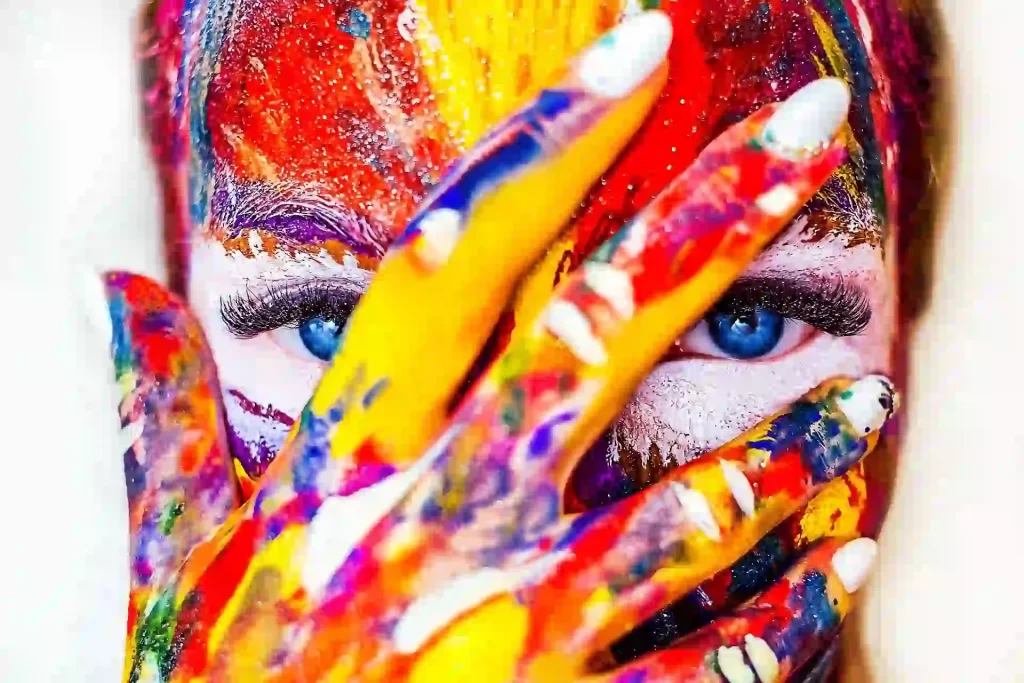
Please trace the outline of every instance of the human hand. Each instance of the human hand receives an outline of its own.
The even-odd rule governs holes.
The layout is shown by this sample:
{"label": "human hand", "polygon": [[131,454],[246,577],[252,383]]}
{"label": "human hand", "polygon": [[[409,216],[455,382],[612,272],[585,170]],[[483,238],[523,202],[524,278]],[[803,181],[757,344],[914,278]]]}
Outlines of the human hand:
{"label": "human hand", "polygon": [[[474,680],[576,678],[620,636],[729,565],[868,452],[893,405],[891,385],[877,378],[829,383],[731,444],[668,475],[663,481],[634,497],[584,514],[562,514],[562,491],[576,459],[615,415],[631,390],[679,333],[694,322],[830,175],[843,151],[832,138],[845,116],[846,98],[820,82],[783,107],[770,106],[725,133],[653,204],[561,285],[546,309],[509,344],[453,411],[450,407],[514,287],[637,126],[656,96],[664,70],[656,33],[640,41],[621,30],[582,58],[563,81],[486,138],[436,191],[390,254],[356,312],[342,347],[282,453],[239,511],[215,407],[215,376],[199,331],[184,308],[139,279],[115,275],[108,280],[123,359],[118,374],[131,392],[122,410],[146,421],[132,486],[134,611],[128,664],[132,676],[312,679],[452,678],[470,661]],[[763,679],[784,678],[835,631],[865,570],[872,542],[856,541],[836,557],[838,542],[817,548],[761,598],[673,648],[606,675],[753,680],[740,646]],[[631,79],[593,80],[586,67],[595,62],[606,75],[617,62]],[[656,30],[656,13],[628,26]]]}

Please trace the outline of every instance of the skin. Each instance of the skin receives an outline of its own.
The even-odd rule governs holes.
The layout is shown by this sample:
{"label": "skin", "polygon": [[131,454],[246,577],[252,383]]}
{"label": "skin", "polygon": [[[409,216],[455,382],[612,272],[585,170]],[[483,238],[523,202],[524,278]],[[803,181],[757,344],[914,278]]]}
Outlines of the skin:
{"label": "skin", "polygon": [[[602,7],[550,53],[534,59],[525,79],[511,88],[496,76],[488,86],[497,104],[488,108],[470,107],[476,83],[430,72],[430,49],[401,35],[419,36],[403,6],[382,2],[372,8],[368,35],[358,15],[335,20],[332,10],[301,1],[287,22],[278,2],[249,7],[244,1],[221,44],[199,48],[186,99],[190,126],[166,114],[158,86],[150,90],[150,115],[155,137],[166,184],[171,244],[188,248],[171,256],[217,360],[231,450],[249,476],[256,477],[273,457],[326,365],[305,352],[295,330],[284,328],[241,340],[226,328],[221,313],[224,300],[284,283],[341,280],[355,295],[364,291],[388,243],[400,232],[429,187],[460,152],[517,99],[545,82],[552,62],[569,55],[616,18],[618,8]],[[876,87],[855,87],[850,164],[746,273],[803,280],[838,279],[865,295],[872,318],[856,336],[837,337],[798,323],[784,352],[753,362],[718,357],[701,323],[681,336],[674,351],[652,372],[590,457],[622,463],[636,489],[647,485],[672,467],[721,445],[829,377],[895,371],[898,312],[896,288],[900,191],[895,175],[900,152],[891,117],[907,104],[884,70],[888,56],[854,33],[839,32],[842,15],[815,25],[801,3],[779,2],[767,23],[730,6],[708,11],[690,2],[667,3],[678,30],[672,62],[687,65],[672,72],[666,94],[638,138],[525,285],[503,329],[502,342],[517,335],[515,321],[530,317],[553,283],[677,174],[724,124],[791,93],[820,74],[849,76],[860,86],[870,72]],[[899,27],[879,40],[888,3],[850,3],[858,29],[871,17],[877,42],[902,46],[908,37]],[[324,210],[334,233],[296,223],[311,202]],[[258,221],[239,198],[255,195],[280,221]],[[747,45],[727,37],[753,27],[768,34]],[[151,36],[167,40],[155,9]],[[872,532],[877,513],[851,523]],[[452,52],[451,60],[462,67],[478,59]],[[334,67],[351,79],[323,79]],[[174,41],[157,59],[175,56]],[[467,122],[450,115],[471,108]],[[318,47],[315,60],[307,57],[311,44]]]}
{"label": "skin", "polygon": [[[712,456],[687,464],[639,495],[582,515],[561,515],[552,502],[567,471],[676,335],[702,313],[835,170],[846,152],[833,137],[847,105],[845,85],[823,82],[839,110],[795,156],[777,146],[773,124],[803,107],[798,98],[764,109],[722,134],[677,181],[563,282],[527,333],[513,340],[452,412],[449,398],[487,337],[495,305],[554,233],[592,179],[565,173],[583,160],[606,162],[640,122],[664,80],[664,63],[621,100],[588,90],[584,58],[559,85],[493,132],[425,205],[391,253],[352,319],[351,330],[289,441],[248,502],[188,553],[183,566],[163,582],[140,574],[132,602],[143,618],[130,626],[129,680],[278,677],[282,680],[446,680],[472,660],[479,680],[552,680],[586,673],[591,655],[749,550],[756,541],[870,453],[895,405],[892,384],[878,377],[830,382]],[[183,394],[168,405],[207,405],[209,359],[196,352],[198,328],[174,298],[162,303],[156,284],[116,275],[107,278],[125,413],[143,420],[141,436],[124,458],[133,468],[131,499],[152,517],[211,520],[222,510],[217,500],[188,493],[172,507],[177,490],[230,491],[230,475],[210,447],[207,469],[195,436],[160,418],[169,391]],[[761,639],[742,643],[756,666],[790,672],[836,630],[869,564],[875,543],[866,538],[868,553],[851,565],[834,546],[763,598],[778,620],[740,612],[733,618]],[[747,664],[723,625],[720,638],[681,642],[682,661],[660,667],[680,676],[737,682]],[[526,197],[539,213],[535,231],[494,230],[495,225],[516,225]],[[380,329],[423,332],[404,349],[379,343]],[[157,537],[180,549],[194,527],[163,523]],[[613,37],[588,52],[620,59],[619,46],[639,43]],[[437,225],[444,211],[460,214],[458,234],[449,235]],[[441,342],[447,353],[428,366],[412,362]],[[667,27],[667,17],[652,13],[629,26]],[[476,183],[486,167],[496,170],[494,186]],[[146,543],[135,551],[144,558],[157,547]],[[488,264],[486,282],[477,275],[478,263]],[[538,131],[560,131],[557,143]],[[492,635],[505,625],[500,649]],[[437,306],[455,296],[460,307]]]}
{"label": "skin", "polygon": [[[249,292],[258,296],[269,287],[328,280],[343,280],[355,296],[366,289],[383,249],[402,228],[425,191],[476,132],[506,110],[473,111],[470,123],[455,126],[445,115],[467,100],[470,87],[432,73],[418,44],[408,42],[410,16],[399,3],[378,3],[368,38],[361,39],[362,20],[338,32],[328,10],[306,2],[276,31],[266,29],[284,10],[271,1],[250,8],[243,2],[221,48],[201,50],[188,101],[193,130],[201,119],[210,136],[188,136],[194,167],[181,172],[168,192],[191,205],[190,217],[178,222],[191,254],[178,263],[190,301],[208,334],[222,382],[233,449],[252,475],[262,470],[279,447],[326,364],[305,350],[296,330],[284,328],[240,340],[221,320],[222,302]],[[888,121],[901,109],[877,46],[857,37],[839,43],[835,29],[847,15],[815,24],[802,2],[780,1],[766,24],[738,9],[707,10],[690,1],[666,4],[676,23],[675,70],[649,125],[586,203],[582,215],[526,285],[514,316],[527,316],[549,285],[648,200],[727,122],[791,93],[821,73],[875,80],[876,88],[854,88],[853,157],[843,173],[749,270],[748,275],[841,282],[863,294],[870,307],[870,322],[854,336],[833,336],[795,319],[779,346],[766,357],[748,361],[729,358],[709,338],[706,326],[696,325],[646,380],[600,448],[612,459],[625,458],[635,472],[659,471],[714,448],[830,376],[894,371],[897,323],[896,256],[899,191],[894,170],[901,149]],[[601,5],[578,37],[554,48],[566,55],[616,17],[615,8]],[[296,218],[310,204],[345,235],[310,228]],[[854,24],[893,11],[886,2],[851,4]],[[544,55],[513,94],[529,91],[544,81],[552,55]],[[730,30],[765,30],[757,43],[730,45],[723,38]],[[315,60],[300,57],[313,38],[325,46]],[[259,209],[227,198],[233,193],[258,199]],[[374,53],[387,54],[381,70],[371,66]],[[345,112],[342,125],[324,124],[338,111]],[[274,212],[275,222],[257,220],[260,212]],[[331,82],[320,75],[333,69],[342,75]],[[696,16],[697,34],[685,27]],[[783,54],[792,63],[779,71]]]}

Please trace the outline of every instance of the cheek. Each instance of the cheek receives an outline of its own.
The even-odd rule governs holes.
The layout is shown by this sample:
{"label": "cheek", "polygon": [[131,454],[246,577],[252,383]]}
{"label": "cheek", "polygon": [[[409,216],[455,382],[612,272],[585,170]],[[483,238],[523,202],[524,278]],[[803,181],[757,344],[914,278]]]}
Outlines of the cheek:
{"label": "cheek", "polygon": [[197,241],[192,255],[192,276],[189,295],[191,306],[202,324],[216,364],[223,395],[229,437],[233,453],[251,473],[264,467],[275,455],[293,423],[309,398],[323,370],[320,364],[301,360],[285,352],[265,334],[252,339],[238,339],[225,328],[220,316],[220,298],[235,292],[247,282],[257,282],[265,264],[228,258],[220,245]]}
{"label": "cheek", "polygon": [[248,340],[239,340],[227,334],[219,335],[211,334],[211,345],[220,375],[228,432],[233,454],[240,460],[251,477],[260,474],[276,455],[290,429],[312,392],[323,369],[318,364],[299,361],[284,353],[266,335]]}
{"label": "cheek", "polygon": [[666,462],[684,462],[726,443],[827,379],[839,375],[856,376],[889,370],[888,352],[868,337],[878,336],[869,330],[862,338],[840,339],[823,334],[800,350],[777,361],[756,363],[693,359],[662,364],[648,377],[628,404],[612,432],[612,454],[622,450],[632,451],[645,459],[657,454]]}

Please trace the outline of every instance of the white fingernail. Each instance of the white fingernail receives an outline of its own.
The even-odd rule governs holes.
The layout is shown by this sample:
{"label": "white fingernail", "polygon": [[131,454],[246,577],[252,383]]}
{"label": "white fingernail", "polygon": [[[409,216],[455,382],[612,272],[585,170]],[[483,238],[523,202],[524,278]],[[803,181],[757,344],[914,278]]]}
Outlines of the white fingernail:
{"label": "white fingernail", "polygon": [[667,15],[658,11],[648,11],[629,18],[603,36],[581,57],[578,69],[579,78],[589,91],[596,95],[609,98],[620,98],[630,93],[653,73],[666,57],[672,38],[672,24]]}
{"label": "white fingernail", "polygon": [[754,201],[759,209],[770,216],[778,217],[783,216],[794,210],[799,200],[798,196],[793,188],[786,184],[780,184],[760,196]]}
{"label": "white fingernail", "polygon": [[858,434],[867,435],[881,428],[893,413],[898,405],[898,397],[891,382],[885,376],[873,375],[854,382],[846,391],[842,392],[837,400],[837,404],[851,425]]}
{"label": "white fingernail", "polygon": [[760,683],[774,683],[779,679],[780,668],[779,659],[765,640],[747,633],[744,637],[745,651],[756,673]]}
{"label": "white fingernail", "polygon": [[113,338],[113,331],[109,305],[103,276],[88,268],[84,267],[80,269],[78,293],[85,318],[90,330],[95,336],[108,350]]}
{"label": "white fingernail", "polygon": [[421,233],[421,240],[418,246],[417,253],[429,266],[438,267],[446,263],[454,250],[461,232],[462,216],[460,212],[449,208],[441,208],[429,212],[420,219],[418,227]]}
{"label": "white fingernail", "polygon": [[706,497],[700,492],[694,489],[690,489],[676,482],[670,482],[670,486],[689,520],[693,523],[711,540],[717,542],[721,540],[721,533],[720,528],[712,512]]}
{"label": "white fingernail", "polygon": [[756,683],[756,677],[754,672],[746,663],[742,649],[738,647],[722,647],[717,648],[717,663],[720,671],[728,683]]}
{"label": "white fingernail", "polygon": [[726,460],[719,460],[723,475],[737,505],[747,517],[753,517],[756,507],[755,494],[745,474],[733,463]]}
{"label": "white fingernail", "polygon": [[566,301],[555,300],[548,306],[544,321],[544,325],[550,333],[568,347],[579,360],[590,365],[604,365],[608,360],[607,352],[601,341],[593,332],[590,320],[586,316],[576,305]]}
{"label": "white fingernail", "polygon": [[117,452],[122,454],[128,451],[143,436],[145,424],[141,418],[122,427],[117,438]]}
{"label": "white fingernail", "polygon": [[609,264],[597,262],[589,262],[584,265],[584,279],[588,287],[607,302],[623,320],[632,318],[635,308],[634,294],[631,277],[624,271]]}
{"label": "white fingernail", "polygon": [[819,149],[831,141],[847,118],[850,101],[850,93],[845,81],[835,78],[825,78],[817,80],[802,88],[785,101],[765,125],[762,135],[763,144],[777,154],[786,158],[797,158],[811,151]]}
{"label": "white fingernail", "polygon": [[832,565],[840,581],[848,593],[854,593],[862,586],[866,579],[877,555],[877,543],[869,538],[860,538],[846,544],[833,555]]}

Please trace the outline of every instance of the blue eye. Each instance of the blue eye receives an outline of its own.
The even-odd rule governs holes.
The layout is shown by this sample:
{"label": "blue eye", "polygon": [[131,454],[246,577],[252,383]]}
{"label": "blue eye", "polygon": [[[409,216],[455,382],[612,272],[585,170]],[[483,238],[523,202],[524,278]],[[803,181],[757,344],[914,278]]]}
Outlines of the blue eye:
{"label": "blue eye", "polygon": [[782,338],[785,325],[785,318],[777,313],[767,310],[755,309],[747,312],[719,312],[708,315],[706,319],[711,340],[722,352],[734,358],[745,360],[761,357],[774,350]]}
{"label": "blue eye", "polygon": [[337,350],[343,328],[335,321],[317,317],[304,322],[298,327],[299,336],[305,348],[317,358],[324,361],[329,361]]}

